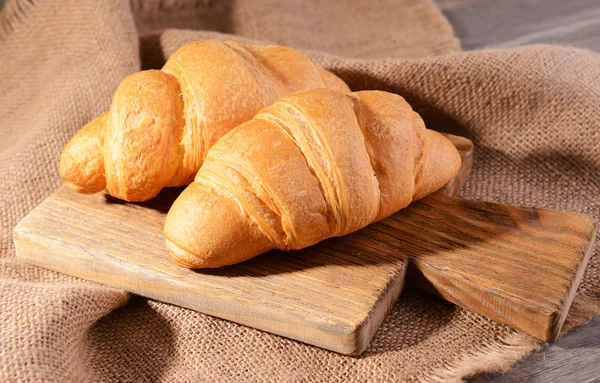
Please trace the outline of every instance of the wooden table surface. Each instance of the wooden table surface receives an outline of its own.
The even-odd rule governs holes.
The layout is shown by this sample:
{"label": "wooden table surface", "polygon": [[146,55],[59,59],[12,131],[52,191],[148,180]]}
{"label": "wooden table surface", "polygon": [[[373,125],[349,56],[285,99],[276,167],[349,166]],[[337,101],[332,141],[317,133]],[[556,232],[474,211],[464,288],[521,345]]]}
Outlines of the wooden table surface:
{"label": "wooden table surface", "polygon": [[[501,0],[436,0],[453,27],[462,44],[464,50],[488,48],[505,48],[531,44],[560,44],[586,48],[600,53],[600,0]],[[477,383],[534,382],[600,382],[600,316],[597,316],[585,325],[570,332],[557,341],[548,345],[537,353],[525,358],[507,374],[491,376],[477,376],[470,380]]]}

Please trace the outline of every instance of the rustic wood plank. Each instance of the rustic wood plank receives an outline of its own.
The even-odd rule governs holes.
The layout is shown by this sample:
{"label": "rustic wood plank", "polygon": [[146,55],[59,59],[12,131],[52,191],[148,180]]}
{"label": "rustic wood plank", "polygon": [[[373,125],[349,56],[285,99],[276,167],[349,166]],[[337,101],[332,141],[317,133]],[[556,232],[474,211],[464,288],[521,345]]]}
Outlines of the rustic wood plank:
{"label": "rustic wood plank", "polygon": [[374,258],[352,251],[340,253],[312,248],[292,255],[272,252],[239,265],[213,270],[193,271],[176,266],[169,260],[162,231],[166,212],[176,194],[171,191],[146,204],[128,204],[108,198],[104,194],[82,195],[63,187],[42,203],[17,226],[14,233],[17,256],[30,263],[132,292],[147,297],[199,311],[345,354],[355,354],[363,351],[401,291],[406,270],[406,259],[395,256],[393,249],[381,249]]}
{"label": "rustic wood plank", "polygon": [[528,1],[516,0],[495,1],[485,0],[435,0],[454,28],[457,36],[460,38],[463,49],[469,50],[490,47],[513,47],[531,44],[547,43],[552,44],[565,44],[589,49],[600,52],[600,38],[598,32],[600,28],[600,3],[596,0],[565,1],[561,0],[532,0]]}
{"label": "rustic wood plank", "polygon": [[[415,227],[436,227],[435,231],[410,233],[414,241],[405,241],[403,252],[411,261],[409,268],[409,284],[507,325],[545,341],[554,339],[560,331],[593,250],[596,233],[596,223],[589,217],[574,213],[569,213],[533,208],[525,208],[432,195],[412,209],[408,209],[383,222],[390,227],[387,231],[404,230],[403,225],[408,222]],[[434,253],[422,248],[423,241],[440,250]]]}

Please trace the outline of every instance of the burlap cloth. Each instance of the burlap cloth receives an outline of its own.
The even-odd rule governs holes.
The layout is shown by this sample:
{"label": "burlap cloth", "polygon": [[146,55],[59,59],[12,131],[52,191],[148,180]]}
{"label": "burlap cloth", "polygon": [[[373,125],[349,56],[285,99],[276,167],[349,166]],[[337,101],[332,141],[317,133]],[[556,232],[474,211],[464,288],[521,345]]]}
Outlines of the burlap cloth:
{"label": "burlap cloth", "polygon": [[[126,293],[30,266],[16,260],[11,233],[16,222],[60,185],[57,168],[60,150],[81,125],[106,109],[120,79],[144,66],[156,66],[185,41],[227,35],[171,28],[211,29],[252,39],[278,42],[320,53],[309,53],[313,58],[345,79],[353,89],[383,89],[404,95],[422,114],[429,126],[472,138],[477,146],[474,171],[463,192],[463,197],[587,213],[597,218],[600,205],[600,56],[591,52],[569,48],[543,46],[461,53],[448,23],[430,0],[326,2],[296,0],[282,5],[277,1],[161,1],[128,3],[123,1],[11,1],[5,7],[0,35],[0,197],[1,240],[0,281],[0,381],[166,381],[233,382],[459,380],[476,372],[502,370],[539,346],[535,340],[485,318],[418,292],[405,291],[362,358],[343,356],[178,307],[130,296]],[[600,282],[598,246],[570,315],[567,328],[582,322],[600,310]]]}

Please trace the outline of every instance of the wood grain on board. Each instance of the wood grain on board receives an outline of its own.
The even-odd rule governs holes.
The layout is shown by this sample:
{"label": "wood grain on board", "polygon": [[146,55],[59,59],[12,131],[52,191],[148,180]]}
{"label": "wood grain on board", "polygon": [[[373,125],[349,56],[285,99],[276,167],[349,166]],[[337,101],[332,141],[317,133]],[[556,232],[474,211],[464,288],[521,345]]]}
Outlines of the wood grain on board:
{"label": "wood grain on board", "polygon": [[[191,271],[171,264],[164,245],[163,226],[165,215],[177,194],[177,190],[167,190],[154,200],[141,204],[128,204],[102,194],[80,195],[63,186],[35,209],[15,228],[14,238],[18,256],[32,264],[130,291],[151,298],[189,308],[345,354],[358,354],[364,350],[401,292],[410,258],[411,281],[415,286],[434,292],[451,301],[543,339],[551,338],[560,328],[587,259],[595,228],[591,219],[581,215],[462,200],[437,193],[415,203],[391,217],[348,236],[331,239],[299,252],[272,252],[240,264],[214,270]],[[472,149],[470,141],[453,137],[465,160],[462,173],[446,190],[454,193],[458,191],[470,168]]]}
{"label": "wood grain on board", "polygon": [[[403,239],[403,253],[410,258],[408,277],[412,286],[437,295],[462,307],[481,314],[545,341],[554,339],[561,329],[592,252],[596,234],[595,221],[584,215],[541,209],[465,200],[437,195],[432,195],[417,203],[414,209],[408,209],[383,222],[398,230],[406,230],[395,225],[409,223],[411,228],[436,228],[428,231],[412,230],[404,238],[394,232],[395,237]],[[427,241],[428,249],[422,248]],[[429,249],[438,249],[435,253]]]}

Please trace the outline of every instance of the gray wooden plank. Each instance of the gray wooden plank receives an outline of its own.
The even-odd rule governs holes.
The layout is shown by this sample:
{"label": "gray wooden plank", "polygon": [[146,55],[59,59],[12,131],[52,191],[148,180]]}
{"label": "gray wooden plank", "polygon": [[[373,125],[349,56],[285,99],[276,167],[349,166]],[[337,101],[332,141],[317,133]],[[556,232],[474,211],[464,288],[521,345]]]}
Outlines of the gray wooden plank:
{"label": "gray wooden plank", "polygon": [[563,44],[600,51],[600,0],[580,0],[576,1],[554,0],[505,0],[501,1],[481,0],[436,0],[454,28],[465,50],[493,47],[500,48],[542,43],[557,44]]}

